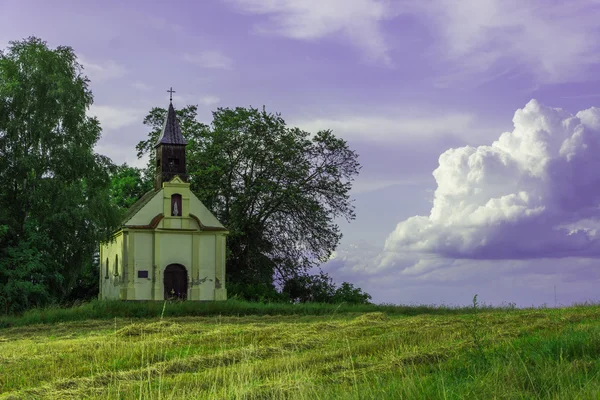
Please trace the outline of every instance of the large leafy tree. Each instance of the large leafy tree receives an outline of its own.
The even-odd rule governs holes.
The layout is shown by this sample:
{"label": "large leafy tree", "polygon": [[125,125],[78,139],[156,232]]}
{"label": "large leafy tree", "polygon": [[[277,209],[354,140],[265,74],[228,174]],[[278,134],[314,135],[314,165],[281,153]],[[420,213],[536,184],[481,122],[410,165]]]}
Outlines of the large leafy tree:
{"label": "large leafy tree", "polygon": [[62,46],[52,49],[38,37],[12,43],[0,55],[0,228],[0,306],[5,312],[18,311],[29,306],[61,301],[67,297],[85,266],[90,263],[95,249],[100,240],[108,238],[119,222],[118,208],[110,201],[110,180],[108,171],[112,164],[108,158],[94,153],[93,148],[100,137],[101,129],[97,119],[88,117],[86,111],[92,103],[92,94],[75,54],[71,48]]}
{"label": "large leafy tree", "polygon": [[152,189],[152,183],[151,179],[147,179],[147,177],[143,170],[124,164],[119,166],[115,166],[111,171],[111,186],[110,190],[111,198],[116,206],[123,212],[127,210],[140,198],[148,191]]}
{"label": "large leafy tree", "polygon": [[[183,134],[188,141],[187,154],[187,167],[192,189],[204,203],[229,230],[227,268],[228,288],[242,295],[258,285],[273,287],[274,279],[279,279],[280,283],[306,273],[309,269],[327,260],[342,236],[334,219],[341,217],[351,220],[355,217],[349,194],[352,182],[360,167],[357,154],[349,148],[348,144],[328,130],[318,131],[315,135],[287,125],[280,115],[252,108],[219,108],[214,112],[211,126],[196,122],[197,106],[187,106],[177,112]],[[148,172],[152,174],[153,156],[153,145],[160,133],[166,114],[166,109],[154,108],[143,122],[151,128],[147,139],[137,145],[139,158],[149,152],[151,159]]]}

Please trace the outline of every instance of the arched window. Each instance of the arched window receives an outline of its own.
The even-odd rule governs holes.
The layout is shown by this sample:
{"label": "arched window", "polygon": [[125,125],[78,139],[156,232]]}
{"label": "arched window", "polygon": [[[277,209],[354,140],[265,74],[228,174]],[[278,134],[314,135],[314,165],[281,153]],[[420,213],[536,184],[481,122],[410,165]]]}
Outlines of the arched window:
{"label": "arched window", "polygon": [[182,198],[181,194],[173,194],[171,197],[171,216],[181,216],[182,214]]}
{"label": "arched window", "polygon": [[105,267],[106,269],[105,279],[108,279],[109,277],[109,260],[107,256],[106,261]]}
{"label": "arched window", "polygon": [[115,258],[115,270],[114,272],[115,276],[118,276],[119,272],[118,267],[118,255],[116,255]]}

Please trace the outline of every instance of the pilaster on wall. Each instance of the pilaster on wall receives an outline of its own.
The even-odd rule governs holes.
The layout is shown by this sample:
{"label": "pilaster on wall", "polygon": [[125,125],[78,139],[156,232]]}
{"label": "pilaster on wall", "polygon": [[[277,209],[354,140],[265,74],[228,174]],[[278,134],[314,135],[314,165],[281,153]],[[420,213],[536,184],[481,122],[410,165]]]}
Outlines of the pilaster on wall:
{"label": "pilaster on wall", "polygon": [[161,233],[157,231],[154,231],[153,236],[153,246],[154,250],[153,255],[153,273],[152,296],[152,300],[164,300],[164,289],[162,272],[163,266],[161,262],[160,247],[161,241],[160,237]]}
{"label": "pilaster on wall", "polygon": [[135,231],[131,231],[122,239],[127,241],[127,254],[126,258],[127,262],[127,268],[124,268],[124,274],[126,270],[126,275],[123,280],[123,285],[125,288],[125,300],[135,300],[135,285],[134,287],[135,279]]}
{"label": "pilaster on wall", "polygon": [[217,235],[215,243],[215,257],[216,255],[215,264],[215,276],[219,281],[219,287],[215,287],[214,300],[218,301],[227,299],[227,293],[225,283],[225,271],[226,259],[225,261],[226,235]]}
{"label": "pilaster on wall", "polygon": [[223,235],[216,235],[215,246],[215,278],[219,280],[220,287],[224,287],[224,282],[222,278],[223,267],[222,252],[222,241]]}
{"label": "pilaster on wall", "polygon": [[129,267],[130,263],[129,258],[129,244],[128,242],[130,234],[126,231],[123,232],[121,251],[121,255],[120,259],[122,260],[121,273],[121,281],[119,287],[119,299],[127,299],[127,291],[128,281],[131,275],[129,272]]}
{"label": "pilaster on wall", "polygon": [[[226,287],[225,283],[226,279],[226,243],[227,237],[226,235],[222,235],[221,259],[222,263],[221,262],[222,269],[221,267],[222,285],[221,283],[222,289]],[[225,298],[226,300],[226,295]]]}
{"label": "pilaster on wall", "polygon": [[100,245],[99,256],[100,265],[99,272],[99,293],[98,297],[101,301],[105,298],[104,293],[104,289],[103,262],[103,253],[104,245],[102,244]]}
{"label": "pilaster on wall", "polygon": [[189,272],[189,300],[200,300],[199,270],[200,266],[200,239],[199,235],[193,235],[192,240],[192,264],[191,268]]}
{"label": "pilaster on wall", "polygon": [[217,288],[219,289],[215,289],[215,293],[214,298],[215,301],[223,301],[227,300],[227,289],[223,288]]}

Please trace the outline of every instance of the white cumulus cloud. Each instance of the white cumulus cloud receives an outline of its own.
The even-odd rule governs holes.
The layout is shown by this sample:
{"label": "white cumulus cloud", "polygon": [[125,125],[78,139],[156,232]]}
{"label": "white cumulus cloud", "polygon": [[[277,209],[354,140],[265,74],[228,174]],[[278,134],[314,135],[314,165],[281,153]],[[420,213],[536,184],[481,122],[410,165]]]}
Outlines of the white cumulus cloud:
{"label": "white cumulus cloud", "polygon": [[380,259],[380,266],[395,264],[408,253],[428,254],[448,258],[483,259],[519,259],[600,256],[600,156],[600,108],[591,108],[572,115],[563,110],[544,106],[532,99],[523,109],[517,110],[513,118],[514,130],[504,133],[491,145],[450,149],[439,157],[439,166],[433,173],[437,186],[430,215],[412,217],[399,223],[386,242],[384,252]]}

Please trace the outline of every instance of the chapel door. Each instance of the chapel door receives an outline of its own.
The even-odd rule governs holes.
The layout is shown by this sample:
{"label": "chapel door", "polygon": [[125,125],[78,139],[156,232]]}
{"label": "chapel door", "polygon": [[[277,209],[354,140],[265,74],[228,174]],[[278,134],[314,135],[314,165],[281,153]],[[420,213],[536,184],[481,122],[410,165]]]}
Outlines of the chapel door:
{"label": "chapel door", "polygon": [[179,299],[184,300],[187,298],[188,280],[187,271],[185,267],[179,264],[171,264],[165,269],[164,276],[164,299]]}

